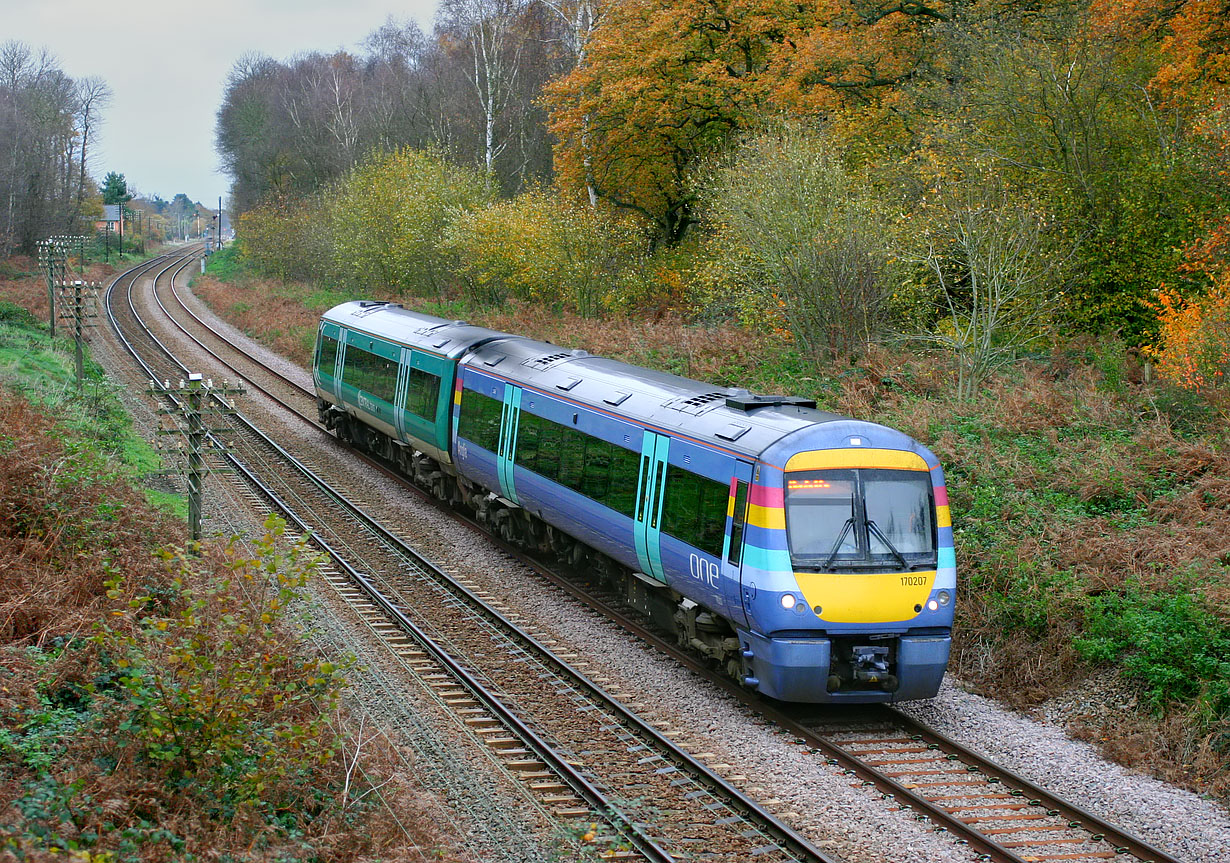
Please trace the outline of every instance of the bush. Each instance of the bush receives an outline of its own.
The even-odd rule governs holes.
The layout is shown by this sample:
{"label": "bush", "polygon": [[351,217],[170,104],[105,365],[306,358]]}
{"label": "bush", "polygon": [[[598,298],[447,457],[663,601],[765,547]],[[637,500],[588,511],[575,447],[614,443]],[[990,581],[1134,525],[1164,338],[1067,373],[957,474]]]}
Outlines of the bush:
{"label": "bush", "polygon": [[1123,675],[1141,684],[1154,708],[1161,710],[1173,703],[1195,704],[1207,723],[1230,714],[1230,628],[1207,608],[1194,584],[1176,582],[1172,592],[1158,592],[1131,581],[1120,590],[1092,597],[1086,612],[1084,634],[1074,641],[1079,654],[1087,661],[1101,663],[1121,663]]}
{"label": "bush", "polygon": [[334,244],[334,269],[341,278],[372,296],[388,291],[401,295],[442,297],[450,279],[452,263],[440,244],[450,222],[465,213],[484,207],[490,197],[482,177],[472,170],[455,165],[434,152],[406,149],[376,157],[353,171],[327,198],[327,213]]}
{"label": "bush", "polygon": [[334,253],[326,215],[322,210],[323,196],[290,201],[279,199],[271,200],[238,216],[238,256],[261,274],[282,279],[314,279],[326,277],[333,266]]}
{"label": "bush", "polygon": [[93,640],[101,655],[104,670],[116,685],[114,703],[104,711],[111,719],[101,730],[104,748],[124,753],[163,775],[170,786],[191,788],[200,805],[219,817],[232,817],[241,805],[253,806],[271,817],[319,811],[312,781],[303,781],[334,758],[336,751],[328,720],[344,683],[340,666],[302,655],[280,622],[315,570],[318,560],[302,537],[285,552],[277,550],[286,522],[270,515],[253,557],[245,556],[236,537],[224,547],[220,562],[224,577],[203,576],[201,563],[181,552],[159,552],[174,570],[173,582],[157,589],[127,583],[119,574],[107,582],[109,598],[126,606],[119,618],[103,619]]}
{"label": "bush", "polygon": [[799,345],[814,356],[857,353],[880,332],[892,290],[884,272],[889,259],[885,220],[865,186],[849,174],[829,140],[800,126],[790,125],[747,141],[728,164],[717,170],[708,184],[707,206],[725,255],[743,266],[742,284],[761,298],[736,304],[743,307],[776,307]]}
{"label": "bush", "polygon": [[567,307],[585,317],[599,316],[619,280],[637,262],[640,243],[631,227],[593,208],[573,203],[545,190],[533,190],[483,209],[460,213],[447,229],[444,246],[457,257],[460,269],[476,302],[500,305],[508,296],[558,308]]}

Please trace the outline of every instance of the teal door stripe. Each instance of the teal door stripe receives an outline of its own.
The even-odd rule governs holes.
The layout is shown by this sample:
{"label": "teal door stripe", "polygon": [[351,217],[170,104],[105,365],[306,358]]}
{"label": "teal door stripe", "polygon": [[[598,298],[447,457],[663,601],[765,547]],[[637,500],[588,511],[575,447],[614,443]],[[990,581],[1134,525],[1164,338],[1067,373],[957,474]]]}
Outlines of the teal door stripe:
{"label": "teal door stripe", "polygon": [[666,580],[660,549],[661,513],[665,490],[665,480],[670,438],[646,431],[643,440],[636,509],[636,523],[634,527],[636,551],[641,571],[662,582]]}
{"label": "teal door stripe", "polygon": [[514,503],[520,504],[516,494],[514,478],[514,464],[517,434],[519,424],[522,389],[518,387],[506,386],[501,416],[501,430],[498,457],[498,473],[503,496]]}

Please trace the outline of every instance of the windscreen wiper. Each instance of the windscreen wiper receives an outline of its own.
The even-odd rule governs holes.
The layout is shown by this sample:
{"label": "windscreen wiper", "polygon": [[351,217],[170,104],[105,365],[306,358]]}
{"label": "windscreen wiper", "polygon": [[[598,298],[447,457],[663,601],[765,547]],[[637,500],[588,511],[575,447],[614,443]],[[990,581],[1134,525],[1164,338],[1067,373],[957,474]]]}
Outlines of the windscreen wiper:
{"label": "windscreen wiper", "polygon": [[850,516],[846,521],[831,550],[821,568],[826,570],[830,568],[844,541],[847,535],[854,526],[854,517]]}
{"label": "windscreen wiper", "polygon": [[889,550],[898,560],[903,568],[909,568],[909,564],[901,552],[898,551],[873,521],[869,519],[866,522],[868,528]]}

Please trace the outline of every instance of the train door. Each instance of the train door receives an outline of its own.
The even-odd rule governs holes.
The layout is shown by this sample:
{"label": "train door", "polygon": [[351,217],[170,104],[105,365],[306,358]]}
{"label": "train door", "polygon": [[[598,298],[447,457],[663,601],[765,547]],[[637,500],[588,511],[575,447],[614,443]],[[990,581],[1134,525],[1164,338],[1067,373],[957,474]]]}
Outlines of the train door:
{"label": "train door", "polygon": [[396,386],[394,400],[394,426],[399,440],[405,441],[410,435],[406,425],[405,411],[401,408],[406,404],[406,390],[408,386],[412,355],[411,349],[402,346],[400,353]]}
{"label": "train door", "polygon": [[515,491],[514,473],[514,463],[517,435],[519,427],[522,387],[505,385],[501,416],[500,433],[497,456],[498,475],[502,494],[508,500],[520,504]]}
{"label": "train door", "polygon": [[736,461],[731,486],[731,494],[728,506],[726,532],[723,544],[721,567],[723,594],[731,618],[737,624],[746,626],[747,622],[740,590],[743,546],[748,508],[752,465]]}
{"label": "train door", "polygon": [[340,399],[339,383],[342,354],[341,344],[342,332],[338,325],[322,321],[319,332],[315,364],[316,374],[315,379],[319,388],[336,399]]}
{"label": "train door", "polygon": [[666,583],[666,576],[661,557],[660,541],[661,535],[661,516],[665,487],[670,438],[647,431],[643,439],[634,528],[637,557],[642,572],[661,582]]}

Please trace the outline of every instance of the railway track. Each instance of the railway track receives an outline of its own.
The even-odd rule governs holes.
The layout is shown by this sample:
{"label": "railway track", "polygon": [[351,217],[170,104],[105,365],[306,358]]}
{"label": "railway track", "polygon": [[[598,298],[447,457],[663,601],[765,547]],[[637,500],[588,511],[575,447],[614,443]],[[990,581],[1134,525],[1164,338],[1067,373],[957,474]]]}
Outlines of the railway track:
{"label": "railway track", "polygon": [[[464,718],[466,725],[557,818],[580,829],[601,823],[604,827],[587,831],[591,845],[612,858],[819,861],[831,859],[708,767],[671,742],[670,735],[639,718],[636,708],[585,675],[581,659],[554,652],[540,633],[526,632],[461,580],[431,565],[351,501],[358,494],[331,487],[318,469],[278,446],[239,414],[228,459],[234,469],[302,531],[310,531],[336,570],[329,582],[437,695]],[[112,324],[153,381],[178,379],[188,372],[142,321],[131,299],[131,279],[126,297],[110,291],[106,304]],[[183,265],[169,262],[163,276]]]}
{"label": "railway track", "polygon": [[[889,708],[821,712],[770,705],[717,674],[643,625],[633,612],[603,598],[595,585],[578,586],[511,548],[505,547],[560,587],[736,697],[750,709],[792,735],[799,746],[847,772],[852,781],[892,798],[971,848],[982,859],[1019,863],[1028,861],[1121,859],[1153,863],[1173,863],[1174,858],[1097,817]],[[259,387],[314,426],[320,427],[311,415],[287,402],[314,403],[314,393],[271,369],[266,369],[216,331],[211,337],[231,359],[225,359],[194,336],[193,341],[251,381],[268,378]],[[470,695],[454,695],[478,724],[490,721],[482,706],[471,703]],[[172,286],[170,297],[193,318],[195,327],[214,332],[203,319],[194,314]],[[163,306],[168,318],[177,315]],[[547,776],[537,776],[554,788]],[[572,669],[584,680],[581,668]]]}

